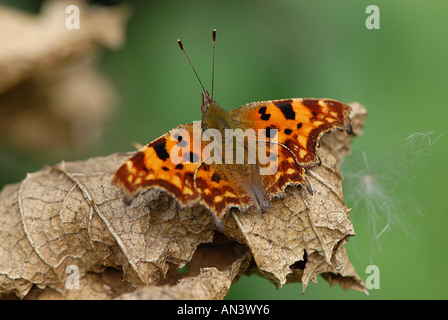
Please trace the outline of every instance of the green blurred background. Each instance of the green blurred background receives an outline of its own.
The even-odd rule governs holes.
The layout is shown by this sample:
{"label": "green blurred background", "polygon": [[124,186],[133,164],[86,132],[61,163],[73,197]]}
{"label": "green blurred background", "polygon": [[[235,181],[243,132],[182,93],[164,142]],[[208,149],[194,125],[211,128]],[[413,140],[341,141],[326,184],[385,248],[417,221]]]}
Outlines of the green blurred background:
{"label": "green blurred background", "polygon": [[[300,294],[301,284],[288,284],[278,290],[268,280],[256,275],[243,277],[230,289],[229,299],[447,299],[448,276],[445,269],[448,265],[448,206],[446,201],[448,173],[445,164],[448,154],[446,134],[448,114],[445,95],[448,88],[448,2],[411,0],[365,1],[352,0],[278,1],[139,1],[94,1],[101,4],[110,5],[127,2],[133,12],[128,24],[126,45],[118,51],[107,51],[101,61],[101,69],[112,79],[120,97],[120,102],[100,145],[80,155],[64,155],[64,160],[84,159],[133,149],[132,142],[145,144],[179,124],[200,119],[200,87],[175,40],[181,39],[206,88],[210,88],[211,60],[211,29],[217,28],[215,83],[215,99],[229,111],[248,102],[293,97],[319,97],[332,98],[347,102],[358,101],[367,107],[369,113],[363,136],[353,139],[353,152],[343,167],[345,195],[357,235],[346,245],[350,259],[362,279],[367,279],[366,266],[376,264],[380,271],[380,289],[371,289],[369,297],[355,291],[344,291],[338,287],[330,288],[325,280],[318,278],[317,284],[310,284],[305,295]],[[0,186],[22,180],[26,173],[63,160],[56,156],[36,155],[0,145]],[[380,8],[380,30],[368,30],[365,25],[367,6],[373,4]],[[40,1],[0,1],[33,12],[39,12]],[[386,225],[386,230],[376,239]]]}

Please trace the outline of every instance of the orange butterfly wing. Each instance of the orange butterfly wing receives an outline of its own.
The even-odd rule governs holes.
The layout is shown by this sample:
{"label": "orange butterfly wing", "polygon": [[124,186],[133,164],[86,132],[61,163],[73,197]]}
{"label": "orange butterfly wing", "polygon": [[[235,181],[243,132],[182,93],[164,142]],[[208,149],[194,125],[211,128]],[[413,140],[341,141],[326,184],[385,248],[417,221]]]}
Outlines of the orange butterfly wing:
{"label": "orange butterfly wing", "polygon": [[223,219],[226,212],[232,207],[236,207],[243,211],[247,209],[253,203],[252,199],[243,188],[232,180],[227,173],[226,165],[214,164],[207,165],[203,162],[198,169],[195,178],[196,187],[201,196],[200,203],[212,212],[215,224],[221,229],[223,226]]}
{"label": "orange butterfly wing", "polygon": [[349,117],[350,107],[338,101],[329,99],[285,99],[250,103],[230,112],[233,119],[242,127],[258,130],[263,133],[256,138],[260,141],[272,141],[278,144],[277,158],[278,168],[274,174],[263,176],[265,190],[270,197],[282,194],[286,185],[301,185],[306,187],[311,194],[312,190],[304,175],[304,168],[321,163],[317,151],[319,140],[324,133],[337,129],[347,131],[350,135],[352,131]]}
{"label": "orange butterfly wing", "polygon": [[269,149],[267,151],[277,155],[277,171],[270,175],[262,175],[263,184],[267,195],[271,200],[275,196],[283,196],[286,186],[291,185],[301,185],[306,188],[311,195],[313,192],[311,187],[305,176],[305,169],[298,165],[293,155],[288,149],[284,148],[279,145],[276,152]]}
{"label": "orange butterfly wing", "polygon": [[[200,196],[194,185],[194,175],[197,168],[200,165],[198,152],[201,150],[194,150],[194,145],[190,138],[193,137],[193,124],[185,124],[177,127],[164,135],[153,141],[138,151],[117,170],[114,176],[113,182],[122,189],[125,195],[125,199],[128,205],[139,192],[152,187],[162,189],[178,199],[180,205],[184,207],[189,206],[195,203],[199,200]],[[171,158],[172,153],[179,156],[179,160],[173,162]]]}
{"label": "orange butterfly wing", "polygon": [[[209,165],[201,162],[200,156],[205,145],[199,141],[195,146],[193,140],[193,124],[185,124],[175,128],[166,134],[153,141],[138,151],[123,164],[116,172],[112,181],[124,191],[125,201],[128,205],[141,191],[151,188],[155,188],[164,190],[176,198],[182,207],[187,207],[199,203],[210,210],[217,226],[221,228],[224,215],[230,207],[236,207],[245,210],[253,201],[243,188],[233,182],[227,173],[225,165],[218,165],[213,163]],[[177,161],[175,155],[179,156]]]}

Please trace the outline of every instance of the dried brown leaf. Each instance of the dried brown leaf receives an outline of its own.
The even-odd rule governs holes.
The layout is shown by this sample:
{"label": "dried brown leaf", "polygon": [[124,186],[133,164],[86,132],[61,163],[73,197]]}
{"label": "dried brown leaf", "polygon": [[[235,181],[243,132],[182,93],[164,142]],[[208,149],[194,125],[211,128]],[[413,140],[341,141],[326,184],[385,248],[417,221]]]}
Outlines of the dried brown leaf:
{"label": "dried brown leaf", "polygon": [[120,285],[122,277],[122,273],[108,269],[101,273],[88,273],[79,280],[79,288],[72,290],[67,290],[63,292],[53,289],[43,289],[33,288],[26,297],[27,300],[109,300],[115,298],[121,293],[130,291]]}
{"label": "dried brown leaf", "polygon": [[[121,295],[118,299],[133,300],[164,300],[169,299],[198,300],[214,300],[223,299],[227,294],[231,285],[247,268],[251,259],[251,255],[245,246],[234,244],[225,243],[224,247],[217,248],[211,245],[199,248],[196,252],[195,256],[189,264],[188,275],[173,285],[168,284],[159,286],[144,287],[133,292]],[[205,267],[208,265],[215,265],[212,267]]]}

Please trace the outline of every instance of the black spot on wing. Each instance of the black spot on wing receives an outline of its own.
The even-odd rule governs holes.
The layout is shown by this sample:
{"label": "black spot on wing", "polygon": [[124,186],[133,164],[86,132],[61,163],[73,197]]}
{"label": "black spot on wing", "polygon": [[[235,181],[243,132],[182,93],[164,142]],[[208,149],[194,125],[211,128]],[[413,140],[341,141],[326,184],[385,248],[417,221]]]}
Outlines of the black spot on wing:
{"label": "black spot on wing", "polygon": [[175,168],[179,170],[182,170],[183,169],[183,165],[179,163],[180,164],[177,164]]}
{"label": "black spot on wing", "polygon": [[281,111],[286,119],[290,120],[294,120],[295,118],[295,113],[290,102],[291,101],[284,101],[280,102],[276,102],[275,104],[277,108]]}
{"label": "black spot on wing", "polygon": [[260,118],[265,121],[266,121],[270,119],[271,114],[263,114]]}
{"label": "black spot on wing", "polygon": [[221,177],[216,173],[213,173],[212,177],[211,178],[212,181],[219,183],[221,181]]}
{"label": "black spot on wing", "polygon": [[178,140],[178,144],[177,145],[182,148],[187,146],[187,143],[184,139],[183,141],[183,137],[181,135],[177,135],[174,137]]}
{"label": "black spot on wing", "polygon": [[161,139],[155,142],[154,142],[153,146],[152,146],[156,153],[159,159],[160,159],[163,161],[164,161],[169,158],[169,155],[166,149],[166,141],[165,139]]}
{"label": "black spot on wing", "polygon": [[277,133],[278,130],[276,128],[270,127],[266,127],[265,130],[265,135],[266,137],[271,139],[275,137]]}
{"label": "black spot on wing", "polygon": [[265,121],[269,120],[271,116],[271,114],[267,114],[266,112],[267,110],[266,106],[264,106],[259,109],[258,113],[262,115],[261,116],[260,118]]}
{"label": "black spot on wing", "polygon": [[189,152],[188,156],[188,160],[193,163],[195,163],[199,162],[199,157],[196,153],[192,152]]}

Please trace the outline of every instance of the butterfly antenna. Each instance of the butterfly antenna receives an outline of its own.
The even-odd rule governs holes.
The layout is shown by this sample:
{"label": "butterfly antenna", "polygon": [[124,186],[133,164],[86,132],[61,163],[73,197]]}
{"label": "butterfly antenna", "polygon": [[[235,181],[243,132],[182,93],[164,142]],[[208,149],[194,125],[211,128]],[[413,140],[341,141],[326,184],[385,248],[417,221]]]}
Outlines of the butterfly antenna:
{"label": "butterfly antenna", "polygon": [[214,78],[215,60],[215,51],[216,33],[216,29],[213,29],[212,35],[213,41],[213,54],[212,71],[212,86],[211,91],[212,89],[211,99],[213,102],[214,86]]}
{"label": "butterfly antenna", "polygon": [[178,44],[180,48],[185,55],[188,61],[196,76],[200,84],[205,95],[206,97],[207,95],[206,91],[198,75],[189,58],[185,50],[184,49],[183,45],[180,39],[178,39]]}

